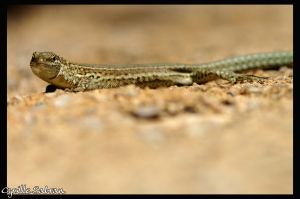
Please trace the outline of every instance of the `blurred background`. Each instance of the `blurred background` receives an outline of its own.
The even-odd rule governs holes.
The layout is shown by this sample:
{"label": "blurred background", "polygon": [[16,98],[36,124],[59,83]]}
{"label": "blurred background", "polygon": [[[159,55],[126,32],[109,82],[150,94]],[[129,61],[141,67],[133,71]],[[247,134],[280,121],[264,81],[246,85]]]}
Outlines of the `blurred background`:
{"label": "blurred background", "polygon": [[30,6],[10,7],[8,11],[8,45],[7,49],[8,73],[8,96],[15,94],[25,94],[37,92],[41,86],[46,84],[35,77],[29,69],[29,62],[34,51],[52,51],[72,61],[83,63],[151,63],[163,62],[188,63],[200,63],[229,56],[254,52],[292,49],[292,6],[264,5],[255,6],[223,5],[214,6],[206,5],[179,6],[175,5],[168,6],[156,5],[149,6],[99,5],[92,5],[80,6],[76,5],[44,6]]}
{"label": "blurred background", "polygon": [[[288,5],[157,5],[145,6],[101,5],[28,5],[9,7],[7,15],[7,72],[8,108],[8,185],[14,187],[25,184],[29,187],[37,186],[62,187],[69,193],[275,193],[292,193],[292,102],[292,91],[291,74],[284,79],[284,71],[271,72],[266,75],[278,74],[278,84],[254,85],[253,95],[238,92],[239,87],[218,87],[215,83],[187,88],[176,88],[151,90],[147,89],[127,88],[94,91],[86,93],[66,93],[59,91],[43,95],[47,83],[35,76],[30,69],[29,62],[34,51],[52,51],[71,61],[81,63],[202,63],[235,55],[278,50],[293,50],[293,7]],[[141,101],[151,102],[155,105],[177,110],[178,107],[189,107],[175,115],[168,114],[156,120],[140,120],[123,111],[132,108]]]}

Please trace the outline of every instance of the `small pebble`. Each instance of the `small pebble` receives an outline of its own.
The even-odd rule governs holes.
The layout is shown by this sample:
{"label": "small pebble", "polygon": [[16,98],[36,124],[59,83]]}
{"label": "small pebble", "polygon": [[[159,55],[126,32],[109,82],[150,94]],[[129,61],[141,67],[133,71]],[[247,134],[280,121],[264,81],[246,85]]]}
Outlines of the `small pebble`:
{"label": "small pebble", "polygon": [[23,99],[21,96],[17,95],[13,97],[12,98],[7,100],[7,105],[13,105],[18,103],[22,101]]}
{"label": "small pebble", "polygon": [[159,115],[160,111],[158,107],[156,106],[152,106],[152,105],[150,106],[141,106],[132,111],[132,114],[136,117],[149,119],[150,118],[157,118]]}

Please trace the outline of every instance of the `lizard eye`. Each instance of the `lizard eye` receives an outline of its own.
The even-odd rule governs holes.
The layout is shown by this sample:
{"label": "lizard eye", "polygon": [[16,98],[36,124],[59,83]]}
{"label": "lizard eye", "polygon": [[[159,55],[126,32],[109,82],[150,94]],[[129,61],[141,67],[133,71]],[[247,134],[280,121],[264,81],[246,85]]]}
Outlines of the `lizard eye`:
{"label": "lizard eye", "polygon": [[56,56],[54,56],[52,57],[51,58],[52,61],[56,61]]}

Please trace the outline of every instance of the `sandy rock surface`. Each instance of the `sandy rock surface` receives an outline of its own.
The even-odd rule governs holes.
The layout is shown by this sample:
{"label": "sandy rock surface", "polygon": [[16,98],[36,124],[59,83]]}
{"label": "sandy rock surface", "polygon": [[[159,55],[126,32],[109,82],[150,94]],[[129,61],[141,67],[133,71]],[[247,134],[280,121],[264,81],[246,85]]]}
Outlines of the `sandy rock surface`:
{"label": "sandy rock surface", "polygon": [[8,156],[8,186],[17,187],[23,184],[31,188],[35,186],[61,187],[68,193],[256,193],[292,193],[293,159],[293,113],[293,69],[285,67],[268,71],[256,70],[248,73],[269,78],[261,82],[246,82],[233,85],[224,80],[216,80],[200,85],[152,89],[146,88],[142,89],[131,85],[125,87],[74,93],[59,90],[49,93],[44,92],[47,84],[35,76],[30,69],[29,62],[33,51],[53,51],[74,62],[85,63],[199,63],[212,61],[230,56],[258,52],[281,50],[293,50],[292,6],[197,6],[26,6],[10,8],[8,18],[7,80]]}

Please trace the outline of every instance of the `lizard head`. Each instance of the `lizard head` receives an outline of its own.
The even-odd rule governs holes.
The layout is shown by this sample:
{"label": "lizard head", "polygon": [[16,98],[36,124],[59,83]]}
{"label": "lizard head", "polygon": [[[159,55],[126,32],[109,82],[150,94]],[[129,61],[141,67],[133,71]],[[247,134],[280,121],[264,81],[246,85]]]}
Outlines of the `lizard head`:
{"label": "lizard head", "polygon": [[61,57],[52,52],[34,52],[32,56],[32,58],[30,62],[30,66],[34,74],[35,74],[42,79],[48,82],[52,82],[50,81],[55,78],[59,73],[61,66],[62,62],[63,64],[65,60]]}

